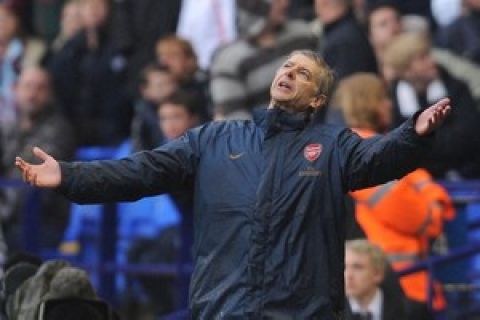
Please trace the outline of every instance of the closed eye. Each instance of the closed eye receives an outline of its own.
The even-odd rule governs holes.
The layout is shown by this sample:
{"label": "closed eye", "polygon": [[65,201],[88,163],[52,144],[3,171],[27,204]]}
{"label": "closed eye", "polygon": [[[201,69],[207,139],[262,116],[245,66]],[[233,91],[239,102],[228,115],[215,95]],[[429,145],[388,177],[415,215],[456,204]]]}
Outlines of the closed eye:
{"label": "closed eye", "polygon": [[301,75],[307,80],[309,80],[311,76],[310,72],[309,71],[305,69],[301,69],[300,72]]}

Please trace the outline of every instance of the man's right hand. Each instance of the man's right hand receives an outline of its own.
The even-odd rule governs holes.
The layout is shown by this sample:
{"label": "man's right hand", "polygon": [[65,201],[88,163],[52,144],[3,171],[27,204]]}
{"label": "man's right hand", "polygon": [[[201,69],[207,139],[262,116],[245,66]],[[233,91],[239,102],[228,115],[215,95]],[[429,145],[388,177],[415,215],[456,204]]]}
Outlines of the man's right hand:
{"label": "man's right hand", "polygon": [[42,163],[37,165],[31,164],[19,157],[16,157],[15,164],[18,169],[22,172],[23,180],[33,186],[41,187],[54,188],[59,186],[61,182],[61,171],[59,163],[51,156],[39,148],[34,146],[33,151],[34,155],[44,161]]}

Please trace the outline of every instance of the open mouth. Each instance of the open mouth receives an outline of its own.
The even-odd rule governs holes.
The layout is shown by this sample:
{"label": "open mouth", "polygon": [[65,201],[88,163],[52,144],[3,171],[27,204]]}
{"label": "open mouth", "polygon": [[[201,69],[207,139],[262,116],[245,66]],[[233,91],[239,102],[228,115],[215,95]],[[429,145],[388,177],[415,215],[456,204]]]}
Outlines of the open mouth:
{"label": "open mouth", "polygon": [[277,86],[281,89],[283,90],[290,91],[292,90],[292,86],[286,81],[279,81]]}

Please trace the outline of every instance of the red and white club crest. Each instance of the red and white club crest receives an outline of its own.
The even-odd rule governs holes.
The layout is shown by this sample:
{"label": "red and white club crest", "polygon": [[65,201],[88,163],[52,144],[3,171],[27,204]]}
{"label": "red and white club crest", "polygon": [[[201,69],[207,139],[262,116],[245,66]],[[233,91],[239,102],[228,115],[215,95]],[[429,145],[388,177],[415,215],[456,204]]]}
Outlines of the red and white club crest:
{"label": "red and white club crest", "polygon": [[320,144],[310,144],[306,146],[304,150],[304,156],[308,161],[312,162],[318,159],[322,151],[322,145]]}

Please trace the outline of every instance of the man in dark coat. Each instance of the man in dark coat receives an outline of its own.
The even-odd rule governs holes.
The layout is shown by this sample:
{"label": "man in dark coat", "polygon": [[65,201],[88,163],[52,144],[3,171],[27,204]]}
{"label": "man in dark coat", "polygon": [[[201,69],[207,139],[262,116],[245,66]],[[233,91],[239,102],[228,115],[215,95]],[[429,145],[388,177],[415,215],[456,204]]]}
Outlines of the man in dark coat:
{"label": "man in dark coat", "polygon": [[417,34],[406,33],[399,36],[390,43],[385,52],[385,63],[396,75],[397,80],[392,84],[393,113],[395,125],[399,125],[416,112],[423,109],[425,105],[444,96],[448,96],[455,102],[456,106],[450,117],[436,134],[435,141],[431,152],[424,163],[425,167],[435,178],[480,178],[480,128],[478,124],[480,120],[480,114],[476,108],[473,98],[466,84],[456,79],[437,65],[432,56],[429,39]]}
{"label": "man in dark coat", "polygon": [[344,267],[344,195],[347,191],[379,184],[401,176],[416,167],[428,147],[431,133],[449,115],[449,99],[444,99],[408,120],[403,126],[385,136],[364,140],[348,129],[320,124],[314,113],[324,105],[333,79],[330,69],[316,53],[309,51],[295,51],[278,70],[272,83],[270,106],[251,121],[217,121],[189,131],[183,137],[154,150],[135,154],[124,160],[83,163],[60,163],[37,147],[33,152],[45,162],[39,165],[32,165],[19,158],[15,161],[27,182],[40,187],[56,188],[70,199],[82,203],[137,199],[148,195],[194,188],[194,270],[191,281],[190,310],[194,319],[338,319],[342,313],[344,301],[343,271]]}
{"label": "man in dark coat", "polygon": [[63,112],[74,126],[77,141],[80,146],[103,145],[116,145],[128,137],[132,112],[130,101],[130,97],[126,92],[126,82],[127,61],[125,56],[114,44],[107,31],[107,22],[110,8],[107,0],[86,0],[81,2],[80,8],[85,27],[80,33],[68,41],[51,59],[49,66],[52,76],[57,100]]}

